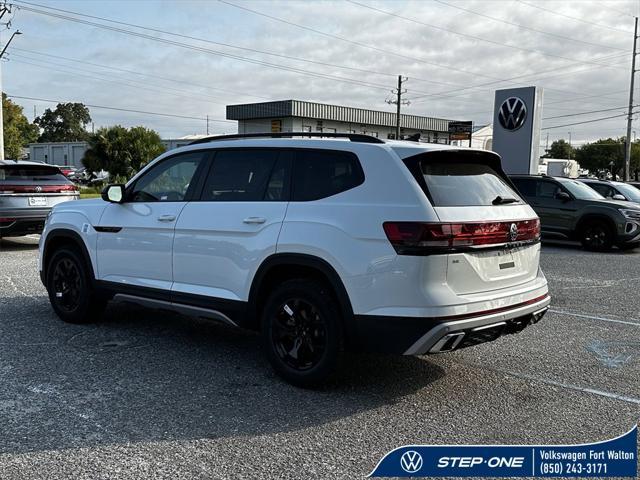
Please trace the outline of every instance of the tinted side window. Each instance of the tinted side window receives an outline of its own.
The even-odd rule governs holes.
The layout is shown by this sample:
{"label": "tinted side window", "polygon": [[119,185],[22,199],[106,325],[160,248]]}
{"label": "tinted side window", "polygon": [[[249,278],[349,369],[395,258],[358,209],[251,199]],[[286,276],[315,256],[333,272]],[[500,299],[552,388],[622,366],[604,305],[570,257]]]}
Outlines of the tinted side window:
{"label": "tinted side window", "polygon": [[297,151],[294,163],[293,200],[298,201],[310,201],[328,197],[358,186],[364,182],[364,174],[357,158],[353,153],[348,152],[313,150]]}
{"label": "tinted side window", "polygon": [[555,198],[556,194],[561,191],[560,186],[552,182],[547,181],[543,181],[538,183],[538,191],[537,189],[538,194],[537,196],[544,198]]}
{"label": "tinted side window", "polygon": [[224,150],[217,152],[213,160],[213,164],[205,182],[202,197],[202,201],[262,201],[269,188],[272,196],[279,195],[277,178],[270,182],[270,178],[278,157],[278,151],[273,149],[248,149],[244,150]]}
{"label": "tinted side window", "polygon": [[137,202],[166,202],[184,201],[196,171],[203,156],[203,152],[190,152],[177,155],[160,163],[152,168],[137,180],[133,188],[130,201]]}
{"label": "tinted side window", "polygon": [[512,178],[511,180],[515,185],[520,193],[526,197],[536,197],[536,185],[535,180],[530,179],[518,178]]}
{"label": "tinted side window", "polygon": [[614,192],[612,188],[606,185],[600,184],[595,184],[591,183],[593,184],[587,184],[587,185],[595,190],[603,196],[606,197],[612,197],[615,192]]}

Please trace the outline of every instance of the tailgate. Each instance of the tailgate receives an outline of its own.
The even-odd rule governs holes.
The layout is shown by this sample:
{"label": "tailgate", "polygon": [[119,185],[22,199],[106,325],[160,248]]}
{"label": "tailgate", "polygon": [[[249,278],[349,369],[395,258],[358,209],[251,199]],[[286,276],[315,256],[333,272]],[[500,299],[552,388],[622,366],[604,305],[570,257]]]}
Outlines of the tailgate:
{"label": "tailgate", "polygon": [[[540,253],[540,243],[518,246],[517,239],[515,243],[507,243],[510,239],[505,235],[505,246],[448,254],[447,282],[451,289],[458,294],[471,294],[514,286],[531,281],[537,276]],[[512,225],[521,226],[521,220],[535,218],[533,211],[527,205],[512,205],[508,206],[475,207],[471,209],[466,207],[436,207],[435,209],[441,222],[466,223],[481,218],[483,222],[507,222],[510,231]]]}

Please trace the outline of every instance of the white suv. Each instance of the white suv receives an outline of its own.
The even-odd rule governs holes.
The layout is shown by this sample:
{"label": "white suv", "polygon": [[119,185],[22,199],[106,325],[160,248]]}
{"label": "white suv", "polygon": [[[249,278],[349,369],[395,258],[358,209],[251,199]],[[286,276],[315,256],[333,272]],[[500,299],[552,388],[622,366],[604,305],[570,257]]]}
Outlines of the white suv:
{"label": "white suv", "polygon": [[518,196],[495,153],[412,142],[388,142],[362,135],[323,134],[319,139],[306,132],[301,134],[227,136],[207,139],[162,154],[125,185],[107,186],[101,199],[71,202],[54,207],[41,237],[39,269],[55,312],[66,322],[83,322],[95,319],[109,300],[127,301],[213,319],[261,332],[267,356],[277,372],[293,384],[308,386],[324,381],[337,367],[343,350],[365,350],[418,355],[448,351],[489,341],[538,321],[551,303],[546,280],[539,268],[540,226],[535,212]]}

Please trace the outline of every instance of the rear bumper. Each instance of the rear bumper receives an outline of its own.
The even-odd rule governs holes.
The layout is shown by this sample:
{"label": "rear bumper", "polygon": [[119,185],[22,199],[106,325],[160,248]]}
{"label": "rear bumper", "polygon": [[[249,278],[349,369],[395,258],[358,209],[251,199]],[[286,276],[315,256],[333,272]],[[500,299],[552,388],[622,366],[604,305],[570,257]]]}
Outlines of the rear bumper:
{"label": "rear bumper", "polygon": [[540,297],[507,307],[477,312],[470,314],[436,318],[402,317],[391,317],[356,315],[359,336],[356,349],[360,350],[411,355],[420,355],[450,351],[494,340],[505,334],[517,333],[529,325],[536,323],[542,318],[548,309],[551,300],[549,295],[546,293]]}
{"label": "rear bumper", "polygon": [[11,210],[0,210],[0,216],[3,220],[0,224],[0,237],[19,236],[42,233],[45,221],[51,209],[50,207],[45,209]]}

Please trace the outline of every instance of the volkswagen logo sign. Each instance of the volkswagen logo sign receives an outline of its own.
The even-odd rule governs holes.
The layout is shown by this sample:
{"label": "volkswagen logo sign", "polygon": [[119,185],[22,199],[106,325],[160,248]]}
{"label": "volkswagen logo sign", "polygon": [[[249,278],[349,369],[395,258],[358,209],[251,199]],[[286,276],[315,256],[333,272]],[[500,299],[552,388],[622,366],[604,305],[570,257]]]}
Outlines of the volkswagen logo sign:
{"label": "volkswagen logo sign", "polygon": [[524,101],[517,97],[509,97],[501,104],[498,114],[498,119],[501,126],[507,130],[514,131],[522,127],[526,119],[527,111]]}
{"label": "volkswagen logo sign", "polygon": [[41,186],[37,186],[36,185],[35,190],[37,193],[41,193],[43,189]]}
{"label": "volkswagen logo sign", "polygon": [[512,242],[516,240],[518,236],[518,229],[516,224],[514,223],[512,223],[509,230],[509,238]]}
{"label": "volkswagen logo sign", "polygon": [[406,472],[411,474],[419,471],[422,467],[423,463],[423,459],[421,455],[417,452],[413,450],[409,450],[402,454],[400,461],[401,468]]}

